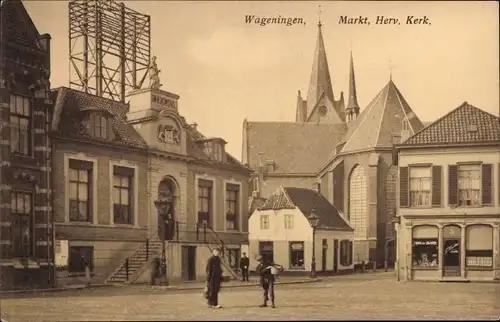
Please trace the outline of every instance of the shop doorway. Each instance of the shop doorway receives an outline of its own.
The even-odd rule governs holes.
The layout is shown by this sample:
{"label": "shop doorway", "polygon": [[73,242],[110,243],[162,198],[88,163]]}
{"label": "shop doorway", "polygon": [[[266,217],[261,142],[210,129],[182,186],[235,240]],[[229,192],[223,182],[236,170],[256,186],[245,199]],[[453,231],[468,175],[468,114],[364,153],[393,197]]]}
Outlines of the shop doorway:
{"label": "shop doorway", "polygon": [[450,225],[443,228],[443,240],[442,249],[443,259],[442,257],[443,265],[443,277],[456,277],[461,276],[461,227],[456,225]]}
{"label": "shop doorway", "polygon": [[322,242],[322,272],[326,272],[327,268],[327,254],[328,248],[327,239],[323,239]]}

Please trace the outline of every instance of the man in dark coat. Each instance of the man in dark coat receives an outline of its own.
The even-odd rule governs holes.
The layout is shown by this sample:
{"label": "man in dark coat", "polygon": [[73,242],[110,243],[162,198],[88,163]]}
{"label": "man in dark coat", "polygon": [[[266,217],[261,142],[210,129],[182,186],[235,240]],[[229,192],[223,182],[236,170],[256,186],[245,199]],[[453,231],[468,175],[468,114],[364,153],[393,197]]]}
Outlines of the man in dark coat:
{"label": "man in dark coat", "polygon": [[268,307],[267,303],[269,299],[271,300],[272,308],[275,308],[275,294],[274,290],[275,278],[271,271],[270,267],[272,266],[272,263],[261,256],[260,255],[259,259],[259,263],[256,270],[260,276],[260,283],[263,289],[264,293],[263,292],[264,298],[264,303],[259,307]]}
{"label": "man in dark coat", "polygon": [[218,303],[218,292],[219,294],[222,278],[222,272],[221,261],[219,256],[220,252],[217,248],[213,250],[213,255],[208,261],[206,270],[207,274],[208,298],[208,306],[211,308],[222,308]]}
{"label": "man in dark coat", "polygon": [[240,267],[242,271],[242,281],[249,281],[249,275],[248,271],[249,267],[249,258],[247,257],[245,252],[244,252],[242,257],[240,260]]}

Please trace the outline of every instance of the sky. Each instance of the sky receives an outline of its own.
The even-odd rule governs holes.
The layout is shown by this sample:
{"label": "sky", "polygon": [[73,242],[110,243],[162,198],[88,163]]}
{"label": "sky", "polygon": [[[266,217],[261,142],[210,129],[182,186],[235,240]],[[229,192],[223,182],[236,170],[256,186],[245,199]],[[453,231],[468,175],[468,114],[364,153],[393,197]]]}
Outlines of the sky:
{"label": "sky", "polygon": [[[225,1],[124,1],[127,7],[151,16],[151,49],[157,60],[163,89],[180,95],[179,111],[189,123],[198,122],[198,129],[205,135],[225,138],[227,151],[241,160],[241,141],[243,120],[256,121],[294,121],[297,92],[307,93],[317,35],[317,24],[320,4],[323,33],[335,98],[343,91],[347,99],[350,49],[354,58],[358,101],[362,110],[387,83],[392,70],[392,79],[421,121],[433,121],[444,115],[465,101],[492,114],[499,115],[499,5],[497,1],[457,2],[371,2],[255,1],[249,2]],[[69,85],[68,5],[66,1],[23,1],[40,33],[48,33],[52,36],[51,49],[52,70],[51,82],[53,87]],[[288,26],[281,24],[263,26],[245,23],[245,15],[268,17],[278,16],[302,18],[305,23]],[[339,17],[345,15],[354,17],[367,16],[372,24],[339,24]],[[401,25],[377,25],[374,20],[380,15],[400,18]],[[428,17],[430,25],[405,25],[407,15]]]}

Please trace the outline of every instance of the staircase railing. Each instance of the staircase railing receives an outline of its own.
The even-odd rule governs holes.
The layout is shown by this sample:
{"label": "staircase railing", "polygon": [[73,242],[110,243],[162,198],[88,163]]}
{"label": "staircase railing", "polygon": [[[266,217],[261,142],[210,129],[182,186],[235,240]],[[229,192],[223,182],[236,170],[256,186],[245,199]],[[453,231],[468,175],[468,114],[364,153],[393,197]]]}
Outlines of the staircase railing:
{"label": "staircase railing", "polygon": [[108,283],[120,270],[125,270],[126,280],[127,282],[130,276],[132,275],[130,271],[130,261],[135,258],[138,258],[144,252],[146,257],[144,262],[148,262],[150,259],[150,249],[153,242],[161,242],[156,231],[152,233],[146,239],[144,244],[143,244],[135,250],[133,254],[127,257],[124,262],[115,269],[112,274],[110,274],[106,280]]}
{"label": "staircase railing", "polygon": [[[232,261],[237,265],[239,258],[237,258],[235,253],[231,252],[230,250],[224,242],[214,230],[205,223],[202,224],[197,224],[197,240],[199,236],[200,238],[200,233],[203,234],[203,240],[210,245],[211,244],[215,244],[221,251],[222,264],[232,276],[235,280],[239,278],[236,272],[235,273],[235,268],[231,266]],[[209,245],[210,250],[211,249]]]}

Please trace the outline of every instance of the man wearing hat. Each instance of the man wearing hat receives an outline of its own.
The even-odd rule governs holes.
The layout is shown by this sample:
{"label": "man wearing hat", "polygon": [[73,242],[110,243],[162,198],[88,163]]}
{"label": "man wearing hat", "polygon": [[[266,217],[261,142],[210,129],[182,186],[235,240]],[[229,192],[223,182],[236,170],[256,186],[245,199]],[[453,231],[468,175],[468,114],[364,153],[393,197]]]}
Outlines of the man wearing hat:
{"label": "man wearing hat", "polygon": [[242,257],[240,260],[240,267],[242,271],[242,280],[248,282],[249,280],[248,267],[249,269],[249,258],[247,257],[245,252],[243,252]]}
{"label": "man wearing hat", "polygon": [[267,303],[270,298],[272,304],[272,308],[275,308],[275,301],[274,303],[275,298],[274,287],[275,280],[274,276],[271,271],[272,263],[261,256],[256,259],[260,262],[259,263],[256,269],[260,276],[260,283],[264,291],[264,303],[259,307],[268,307]]}

